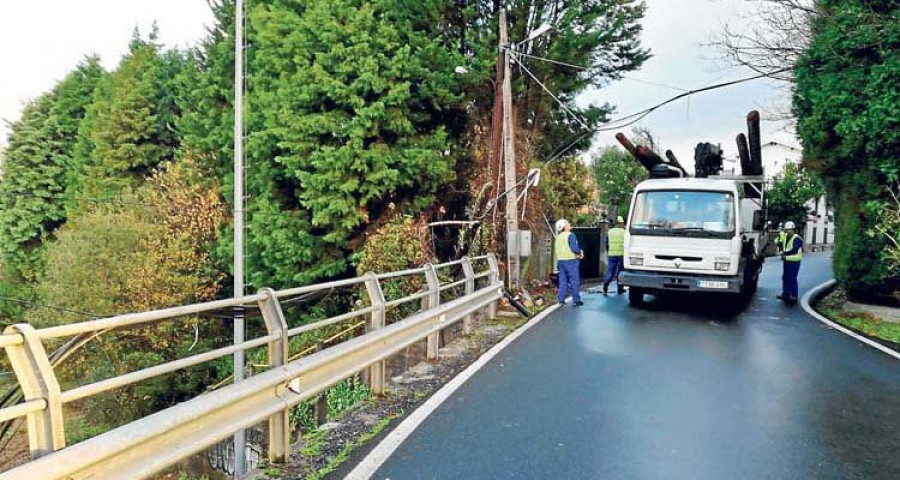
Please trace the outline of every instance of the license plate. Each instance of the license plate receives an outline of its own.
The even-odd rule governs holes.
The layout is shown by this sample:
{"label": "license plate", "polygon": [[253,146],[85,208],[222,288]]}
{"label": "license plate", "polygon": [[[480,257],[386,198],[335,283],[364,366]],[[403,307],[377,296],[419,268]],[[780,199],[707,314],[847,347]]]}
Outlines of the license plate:
{"label": "license plate", "polygon": [[703,280],[698,280],[698,287],[702,288],[721,289],[728,289],[728,282],[711,281]]}

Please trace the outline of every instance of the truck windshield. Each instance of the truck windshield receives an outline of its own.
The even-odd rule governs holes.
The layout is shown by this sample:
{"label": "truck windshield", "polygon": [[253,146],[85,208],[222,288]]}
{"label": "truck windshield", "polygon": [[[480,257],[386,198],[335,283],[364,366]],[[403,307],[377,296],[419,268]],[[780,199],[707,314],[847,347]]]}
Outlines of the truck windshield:
{"label": "truck windshield", "polygon": [[655,235],[730,238],[734,235],[735,213],[734,194],[727,192],[692,191],[644,191],[638,193],[631,218],[630,231],[635,234]]}

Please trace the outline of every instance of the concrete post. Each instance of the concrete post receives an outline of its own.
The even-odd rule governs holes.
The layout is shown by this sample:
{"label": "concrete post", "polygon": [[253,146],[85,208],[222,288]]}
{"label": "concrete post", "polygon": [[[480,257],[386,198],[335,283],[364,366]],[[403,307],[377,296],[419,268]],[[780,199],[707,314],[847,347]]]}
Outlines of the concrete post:
{"label": "concrete post", "polygon": [[[268,334],[278,334],[279,338],[272,340],[268,346],[268,363],[271,368],[283,367],[286,363],[288,356],[288,326],[281,307],[274,290],[270,288],[264,288],[259,292],[266,295],[265,299],[259,301],[258,303]],[[285,409],[269,417],[269,460],[273,463],[285,463],[290,455],[291,436],[289,418],[289,409]]]}
{"label": "concrete post", "polygon": [[[465,288],[465,294],[468,295],[475,293],[475,275],[473,267],[469,258],[467,256],[462,258],[462,268],[466,279]],[[467,335],[471,334],[474,314],[469,314],[464,317],[463,322],[463,333]]]}
{"label": "concrete post", "polygon": [[[440,282],[436,270],[432,264],[426,264],[424,267],[426,280],[428,287],[429,294],[424,300],[425,305],[423,305],[426,309],[430,309],[438,307],[440,303]],[[438,352],[440,345],[440,330],[427,336],[426,358],[430,361],[438,360]]]}
{"label": "concrete post", "polygon": [[[500,281],[499,265],[495,256],[493,253],[489,253],[488,258],[489,268],[491,273],[488,278],[491,286],[495,286],[497,288],[502,288]],[[498,303],[499,302],[495,301],[489,304],[487,310],[487,317],[491,320],[497,319]]]}
{"label": "concrete post", "polygon": [[[371,313],[369,321],[366,326],[366,331],[369,332],[385,327],[385,299],[384,294],[377,277],[374,273],[370,272],[365,275],[366,279],[365,286],[371,305],[378,308]],[[369,370],[369,383],[370,391],[373,395],[380,396],[385,393],[385,360],[374,363]]]}
{"label": "concrete post", "polygon": [[35,459],[61,449],[65,447],[64,422],[60,387],[43,345],[34,328],[27,324],[17,324],[6,328],[3,334],[20,334],[24,339],[23,343],[6,347],[7,354],[23,393],[24,401],[43,400],[47,403],[44,410],[27,415],[28,435],[31,458]]}

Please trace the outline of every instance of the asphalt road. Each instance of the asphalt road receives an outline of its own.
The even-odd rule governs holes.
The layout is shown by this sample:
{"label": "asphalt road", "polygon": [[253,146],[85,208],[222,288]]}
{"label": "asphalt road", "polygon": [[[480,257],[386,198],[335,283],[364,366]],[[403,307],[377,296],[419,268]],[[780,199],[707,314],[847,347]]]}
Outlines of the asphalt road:
{"label": "asphalt road", "polygon": [[[626,296],[585,295],[585,307],[566,306],[530,330],[491,361],[428,418],[375,474],[374,479],[761,479],[900,478],[900,362],[822,325],[799,307],[787,307],[773,297],[780,291],[780,260],[768,260],[755,299],[742,309],[706,298],[677,301],[650,300],[642,309],[628,308]],[[804,257],[800,275],[801,293],[830,278],[830,258],[826,253]]]}

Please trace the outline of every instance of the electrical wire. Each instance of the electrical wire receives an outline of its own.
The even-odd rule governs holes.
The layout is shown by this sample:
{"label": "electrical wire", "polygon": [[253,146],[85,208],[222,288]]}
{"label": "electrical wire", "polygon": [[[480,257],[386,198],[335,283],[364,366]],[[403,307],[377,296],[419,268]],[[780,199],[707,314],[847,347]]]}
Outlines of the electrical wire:
{"label": "electrical wire", "polygon": [[[594,67],[588,67],[551,59],[544,57],[518,52],[514,52],[518,56],[528,58],[549,63],[585,71],[591,70]],[[645,80],[623,74],[621,78],[640,83],[684,92],[688,90],[681,87]],[[523,63],[517,62],[521,65]]]}
{"label": "electrical wire", "polygon": [[546,92],[570,115],[584,128],[586,129],[590,128],[582,118],[576,114],[547,87],[520,61],[514,58],[513,59],[522,69],[528,75]]}
{"label": "electrical wire", "polygon": [[[601,132],[612,131],[622,129],[637,123],[662,107],[679,100],[696,94],[758,80],[764,78],[770,78],[774,75],[792,70],[792,67],[788,67],[726,82],[718,83],[695,89],[685,91],[647,108],[619,118],[605,122],[593,128],[587,128],[574,134],[564,142],[565,146],[559,149],[553,154],[542,162],[538,168],[543,168],[562,157],[588,136]],[[499,200],[521,185],[527,178],[518,181],[514,186],[499,194],[492,205],[488,205],[484,214],[477,219],[481,220],[499,206]],[[522,62],[517,62],[521,66]]]}
{"label": "electrical wire", "polygon": [[88,312],[76,310],[68,309],[52,305],[44,304],[22,299],[10,297],[0,296],[0,301],[6,301],[43,309],[53,310],[58,312],[75,314],[90,318],[101,318],[105,317],[104,315]]}

